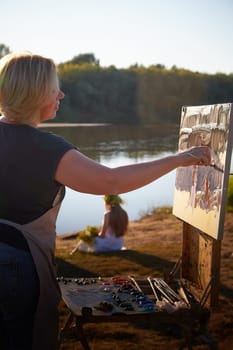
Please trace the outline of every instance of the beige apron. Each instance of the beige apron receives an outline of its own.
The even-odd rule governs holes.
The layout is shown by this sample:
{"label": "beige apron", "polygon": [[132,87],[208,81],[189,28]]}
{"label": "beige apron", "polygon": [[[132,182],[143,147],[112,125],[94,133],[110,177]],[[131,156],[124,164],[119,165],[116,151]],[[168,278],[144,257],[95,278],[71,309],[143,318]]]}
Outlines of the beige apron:
{"label": "beige apron", "polygon": [[56,224],[57,216],[61,205],[59,204],[49,210],[43,215],[37,219],[29,223],[22,225],[6,220],[0,218],[0,222],[10,225],[20,230],[26,239],[30,248],[32,256],[34,260],[40,282],[40,291],[38,304],[34,322],[33,339],[33,350],[53,350],[57,349],[58,328],[58,312],[57,308],[61,296],[59,287],[56,279],[55,256]]}

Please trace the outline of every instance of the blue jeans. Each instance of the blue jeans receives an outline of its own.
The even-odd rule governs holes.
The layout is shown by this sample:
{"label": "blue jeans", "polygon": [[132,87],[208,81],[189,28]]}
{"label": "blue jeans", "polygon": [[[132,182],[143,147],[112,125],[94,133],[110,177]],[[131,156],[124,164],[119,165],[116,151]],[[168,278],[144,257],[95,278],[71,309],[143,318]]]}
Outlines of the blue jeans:
{"label": "blue jeans", "polygon": [[14,248],[10,246],[0,243],[0,326],[0,348],[6,350],[32,350],[32,337],[33,321],[39,294],[39,281],[33,260],[31,254],[26,251]]}

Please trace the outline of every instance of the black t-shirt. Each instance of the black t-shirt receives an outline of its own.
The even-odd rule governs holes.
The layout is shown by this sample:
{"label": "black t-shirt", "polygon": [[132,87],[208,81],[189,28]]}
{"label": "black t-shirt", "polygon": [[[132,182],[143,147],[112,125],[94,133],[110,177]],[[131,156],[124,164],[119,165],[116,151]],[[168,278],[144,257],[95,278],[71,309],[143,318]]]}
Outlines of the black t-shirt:
{"label": "black t-shirt", "polygon": [[59,162],[62,157],[68,150],[76,148],[75,146],[67,142],[63,138],[52,133],[40,130],[27,125],[23,125],[7,124],[0,121],[0,218],[6,219],[21,224],[25,224],[41,216],[49,209],[53,206],[53,202],[61,186],[55,179],[55,173]]}

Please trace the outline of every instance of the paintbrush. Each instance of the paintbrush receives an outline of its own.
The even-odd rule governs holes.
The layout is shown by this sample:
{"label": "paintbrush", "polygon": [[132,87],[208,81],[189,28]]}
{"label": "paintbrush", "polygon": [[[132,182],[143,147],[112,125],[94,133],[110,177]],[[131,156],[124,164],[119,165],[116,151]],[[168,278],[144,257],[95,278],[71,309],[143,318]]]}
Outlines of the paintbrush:
{"label": "paintbrush", "polygon": [[219,167],[215,164],[210,164],[210,167],[212,167],[216,170],[222,172],[224,172],[224,170]]}

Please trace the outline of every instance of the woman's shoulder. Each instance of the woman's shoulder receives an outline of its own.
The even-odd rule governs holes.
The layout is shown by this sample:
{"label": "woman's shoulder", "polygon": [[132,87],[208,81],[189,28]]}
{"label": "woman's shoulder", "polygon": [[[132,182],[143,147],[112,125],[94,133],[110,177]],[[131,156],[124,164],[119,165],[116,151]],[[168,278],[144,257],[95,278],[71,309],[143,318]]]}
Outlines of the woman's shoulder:
{"label": "woman's shoulder", "polygon": [[40,128],[31,128],[35,130],[34,131],[35,136],[37,135],[38,137],[51,142],[57,141],[55,142],[60,142],[68,144],[71,144],[61,136],[54,133],[46,130],[39,127]]}
{"label": "woman's shoulder", "polygon": [[32,145],[33,145],[40,148],[42,152],[43,151],[50,151],[53,153],[62,152],[62,153],[71,149],[76,149],[76,146],[75,146],[66,140],[61,136],[40,128],[30,128],[34,130],[29,131],[31,132],[31,141]]}

